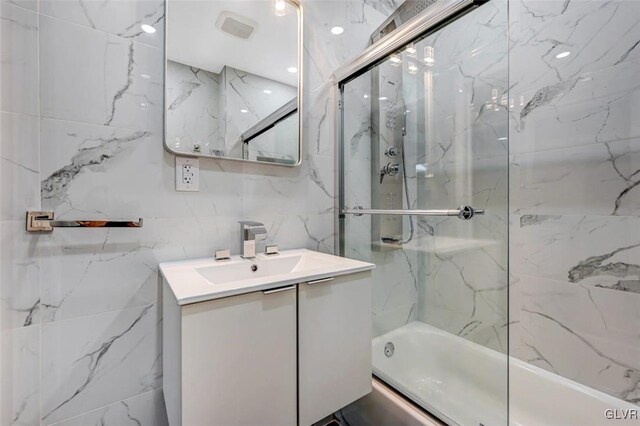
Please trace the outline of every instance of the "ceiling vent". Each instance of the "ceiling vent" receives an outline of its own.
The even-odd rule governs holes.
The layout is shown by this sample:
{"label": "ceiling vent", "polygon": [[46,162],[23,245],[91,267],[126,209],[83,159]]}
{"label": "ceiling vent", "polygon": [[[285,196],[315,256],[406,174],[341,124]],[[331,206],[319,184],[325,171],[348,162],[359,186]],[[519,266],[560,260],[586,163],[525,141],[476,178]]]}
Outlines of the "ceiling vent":
{"label": "ceiling vent", "polygon": [[222,11],[220,14],[216,22],[216,27],[222,31],[235,37],[243,39],[249,39],[254,33],[258,25],[256,22],[250,19],[228,11]]}

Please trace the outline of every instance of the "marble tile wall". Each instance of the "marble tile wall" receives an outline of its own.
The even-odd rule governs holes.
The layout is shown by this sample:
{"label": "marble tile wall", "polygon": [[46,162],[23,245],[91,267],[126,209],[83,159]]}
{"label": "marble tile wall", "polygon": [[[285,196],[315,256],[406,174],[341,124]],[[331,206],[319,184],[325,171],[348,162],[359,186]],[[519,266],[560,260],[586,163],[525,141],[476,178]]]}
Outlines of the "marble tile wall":
{"label": "marble tile wall", "polygon": [[167,110],[166,121],[167,143],[174,151],[190,153],[194,151],[194,145],[199,145],[202,152],[208,154],[214,151],[223,154],[226,150],[224,144],[224,138],[220,131],[221,110],[220,83],[221,75],[169,60],[168,59],[166,72]]}
{"label": "marble tile wall", "polygon": [[41,353],[40,338],[41,330],[39,310],[40,304],[38,237],[25,235],[23,221],[24,209],[39,207],[40,158],[39,153],[38,34],[39,26],[36,1],[13,2],[3,1],[0,5],[0,398],[0,424],[32,425],[39,423],[40,385],[39,365]]}
{"label": "marble tile wall", "polygon": [[[163,424],[157,262],[208,255],[216,248],[226,246],[237,252],[236,220],[248,218],[266,222],[271,240],[284,248],[303,247],[332,252],[334,244],[334,151],[330,72],[364,48],[370,33],[397,5],[393,2],[307,0],[305,6],[305,101],[303,165],[293,170],[201,160],[201,192],[190,194],[174,192],[173,157],[162,149],[162,39],[164,4],[159,1],[112,1],[106,2],[3,0],[0,11],[0,363],[1,384],[0,423],[21,425],[106,423],[116,425],[135,418],[142,424]],[[511,353],[525,360],[636,404],[640,390],[638,255],[638,130],[632,114],[638,102],[637,26],[638,4],[631,1],[587,2],[525,1],[510,3],[511,47],[510,171],[511,293]],[[145,227],[139,230],[57,231],[50,235],[27,235],[23,230],[25,209],[53,209],[60,218],[105,217],[145,217]],[[474,194],[489,201],[491,178]],[[379,297],[381,307],[395,296],[390,285]],[[138,31],[141,22],[157,27],[155,35]],[[334,24],[348,29],[340,38],[329,33]],[[428,239],[431,224],[420,223]],[[572,53],[562,61],[555,56],[564,51]],[[487,156],[486,171],[496,167]]]}
{"label": "marble tile wall", "polygon": [[[60,424],[165,424],[162,390],[158,262],[210,255],[217,248],[228,247],[238,252],[236,221],[247,218],[265,222],[270,240],[284,248],[305,247],[330,253],[334,246],[334,195],[333,118],[330,76],[334,69],[366,47],[370,32],[397,6],[391,1],[305,1],[305,101],[303,166],[292,169],[201,160],[200,193],[174,192],[174,157],[162,149],[164,1],[157,0],[106,1],[46,0],[2,0],[0,13],[1,55],[0,85],[0,314],[0,423],[9,425]],[[54,209],[57,218],[145,218],[143,229],[58,230],[48,235],[30,235],[23,232],[25,209]],[[328,30],[336,24],[348,29],[338,38]],[[139,30],[142,23],[154,26],[157,33],[149,34]]]}
{"label": "marble tile wall", "polygon": [[[573,2],[520,0],[507,3],[491,2],[425,41],[435,47],[432,130],[427,136],[425,153],[417,152],[417,164],[426,163],[434,174],[423,183],[410,183],[410,192],[417,190],[416,205],[425,208],[458,204],[462,199],[490,213],[467,224],[453,219],[419,221],[416,245],[404,245],[407,256],[423,251],[423,256],[403,260],[408,265],[422,264],[416,272],[419,285],[412,289],[412,279],[389,253],[376,259],[383,266],[393,265],[394,274],[385,275],[382,267],[374,296],[376,333],[417,318],[496,350],[505,351],[508,344],[511,354],[555,373],[633,403],[640,403],[640,326],[638,205],[639,168],[637,123],[633,119],[640,91],[636,77],[640,63],[637,52],[639,3],[631,1],[597,1]],[[360,178],[371,174],[367,145],[371,132],[369,102],[355,102],[368,90],[368,81],[352,83],[346,99],[347,160],[347,199],[354,205],[368,205],[370,189]],[[348,217],[349,249],[352,256],[370,256],[370,220]],[[510,317],[507,321],[506,280],[510,283]],[[509,233],[510,273],[507,278],[507,229]],[[510,37],[506,46],[507,15]]]}
{"label": "marble tile wall", "polygon": [[[379,80],[372,80],[372,73],[367,73],[350,82],[344,87],[344,126],[346,146],[344,154],[345,170],[345,206],[380,207],[372,201],[372,186],[377,184],[379,165],[372,163],[372,144],[377,131],[382,152],[395,141],[390,135],[394,132],[384,125],[386,115],[385,108],[396,109],[395,102],[402,98],[398,93],[402,80],[402,70],[383,63],[379,68]],[[419,284],[418,267],[418,253],[382,244],[377,233],[372,230],[372,217],[367,215],[361,216],[346,216],[345,221],[345,255],[375,263],[377,268],[373,271],[373,335],[377,336],[397,328],[415,319],[417,308],[417,296]],[[379,113],[382,125],[373,130],[371,117],[375,110]],[[409,222],[405,220],[402,227],[403,235],[396,237],[409,238]],[[380,82],[381,92],[372,86],[374,81]],[[387,182],[402,179],[399,177],[386,176]],[[406,199],[403,195],[401,205],[408,208]],[[380,101],[376,98],[387,96],[387,100]],[[381,160],[386,164],[386,156]],[[374,109],[379,103],[378,110]],[[386,84],[390,81],[395,84]]]}
{"label": "marble tile wall", "polygon": [[510,352],[523,360],[632,403],[640,403],[640,194],[639,128],[635,118],[640,99],[639,73],[640,3],[633,1],[542,1],[522,0],[510,3],[510,96],[515,101],[510,111],[510,262],[511,281],[510,302]]}
{"label": "marble tile wall", "polygon": [[425,285],[421,287],[418,319],[501,352],[507,351],[507,168],[508,158],[507,141],[508,121],[506,93],[508,88],[508,24],[507,1],[495,0],[486,4],[417,44],[419,52],[427,46],[433,47],[435,63],[426,69],[425,99],[427,114],[423,147],[418,153],[417,164],[424,164],[424,172],[417,174],[417,208],[454,208],[464,204],[487,211],[467,222],[454,218],[422,218],[418,230],[418,245],[424,253],[422,269]]}
{"label": "marble tile wall", "polygon": [[[199,145],[202,153],[242,158],[242,147],[238,139],[242,133],[295,97],[298,89],[291,86],[226,66],[218,74],[172,61],[167,61],[167,70],[167,144],[175,151],[191,154],[195,145]],[[285,152],[293,153],[291,159],[297,158],[297,116],[288,127],[291,131],[288,138],[289,146]],[[269,153],[274,154],[275,142],[267,143],[265,139],[261,145],[265,148],[271,148]],[[269,90],[268,95],[262,90]]]}
{"label": "marble tile wall", "polygon": [[[224,108],[223,115],[226,150],[230,156],[242,157],[242,145],[239,140],[242,133],[287,103],[297,95],[297,88],[292,86],[227,66],[222,70],[222,96]],[[269,89],[272,93],[264,94],[263,89]]]}
{"label": "marble tile wall", "polygon": [[[370,143],[377,131],[383,150],[390,146],[403,146],[405,167],[397,177],[384,177],[400,181],[403,209],[455,208],[462,204],[487,209],[488,214],[463,223],[457,218],[403,218],[403,248],[382,248],[379,241],[372,241],[371,218],[364,216],[346,218],[346,247],[350,255],[374,261],[378,265],[374,274],[374,333],[380,334],[417,319],[506,353],[507,343],[507,180],[507,102],[501,100],[508,87],[507,1],[495,0],[413,45],[414,51],[404,51],[398,55],[398,63],[385,62],[377,67],[379,91],[372,92],[372,74],[368,73],[349,83],[345,89],[345,202],[349,205],[371,206],[371,185],[376,185],[378,167],[388,162],[400,163],[402,159],[383,156],[380,165],[371,165]],[[371,115],[376,105],[380,115],[380,127],[372,129]],[[428,65],[423,62],[426,48],[433,48],[435,62]],[[408,200],[402,180],[404,172],[407,178]],[[401,137],[396,131],[403,126],[406,134]]]}
{"label": "marble tile wall", "polygon": [[296,112],[279,122],[272,128],[259,135],[252,139],[248,146],[248,159],[255,160],[259,157],[267,157],[265,158],[272,161],[275,159],[291,164],[296,162],[299,154],[298,142],[299,138],[298,113]]}

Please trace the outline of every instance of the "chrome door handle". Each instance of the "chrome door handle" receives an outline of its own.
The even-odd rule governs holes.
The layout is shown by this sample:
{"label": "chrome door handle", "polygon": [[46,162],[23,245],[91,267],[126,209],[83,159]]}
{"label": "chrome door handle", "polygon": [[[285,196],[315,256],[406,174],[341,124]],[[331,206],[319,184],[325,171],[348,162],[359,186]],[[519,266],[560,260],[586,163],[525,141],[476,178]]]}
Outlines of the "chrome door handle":
{"label": "chrome door handle", "polygon": [[286,286],[268,290],[263,290],[263,294],[267,295],[281,292],[290,290],[295,289],[295,285],[288,285],[290,286]]}
{"label": "chrome door handle", "polygon": [[341,210],[342,214],[349,214],[357,216],[362,216],[363,214],[372,215],[393,215],[416,216],[455,216],[463,220],[468,220],[477,215],[485,215],[485,209],[475,209],[467,205],[463,205],[456,209],[445,209],[423,210],[382,209],[365,209],[359,206],[352,209],[345,208]]}
{"label": "chrome door handle", "polygon": [[326,278],[317,280],[309,281],[306,283],[309,285],[318,284],[328,282],[334,280],[334,277],[330,277]]}

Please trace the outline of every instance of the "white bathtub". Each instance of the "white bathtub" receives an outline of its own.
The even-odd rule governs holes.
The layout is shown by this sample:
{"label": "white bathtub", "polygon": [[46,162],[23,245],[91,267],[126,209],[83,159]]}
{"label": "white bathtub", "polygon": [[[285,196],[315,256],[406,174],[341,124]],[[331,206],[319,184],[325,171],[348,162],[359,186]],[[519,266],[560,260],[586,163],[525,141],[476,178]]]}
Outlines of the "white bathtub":
{"label": "white bathtub", "polygon": [[[373,339],[373,368],[376,375],[399,390],[416,403],[449,422],[467,426],[490,426],[505,425],[507,416],[507,358],[502,354],[420,322],[414,322]],[[640,421],[633,413],[640,414],[639,407],[541,369],[514,358],[509,359],[509,424],[516,426],[562,426],[639,425]],[[388,358],[385,354],[385,345],[389,342],[394,344],[394,354]],[[618,418],[627,416],[633,418],[610,420],[606,418],[607,410]]]}

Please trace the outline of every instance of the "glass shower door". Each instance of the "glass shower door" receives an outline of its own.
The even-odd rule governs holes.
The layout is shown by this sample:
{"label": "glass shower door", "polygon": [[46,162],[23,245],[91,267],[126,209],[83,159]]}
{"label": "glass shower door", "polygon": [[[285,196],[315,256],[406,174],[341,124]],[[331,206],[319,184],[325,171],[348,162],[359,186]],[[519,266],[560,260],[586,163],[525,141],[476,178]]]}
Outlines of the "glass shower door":
{"label": "glass shower door", "polygon": [[[415,40],[341,86],[341,209],[346,209],[340,217],[341,254],[375,263],[373,305],[373,369],[375,375],[421,406],[454,425],[507,424],[508,273],[507,268],[508,111],[511,102],[508,95],[508,75],[507,0],[493,0],[434,32]],[[479,213],[466,220],[453,215],[465,204]],[[388,214],[388,210],[401,210],[403,214]]]}

